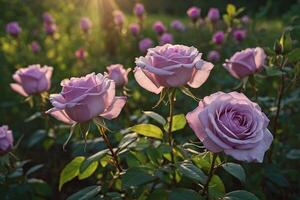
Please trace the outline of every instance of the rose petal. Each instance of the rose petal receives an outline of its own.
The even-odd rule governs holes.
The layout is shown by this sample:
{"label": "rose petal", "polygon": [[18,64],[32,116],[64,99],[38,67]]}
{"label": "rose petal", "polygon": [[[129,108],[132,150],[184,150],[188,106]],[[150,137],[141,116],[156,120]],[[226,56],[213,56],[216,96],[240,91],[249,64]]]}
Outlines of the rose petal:
{"label": "rose petal", "polygon": [[210,72],[214,66],[212,63],[203,61],[201,68],[199,70],[195,70],[193,75],[191,79],[188,83],[189,86],[193,88],[197,88],[201,86],[207,79],[210,73]]}
{"label": "rose petal", "polygon": [[158,94],[162,91],[163,87],[158,87],[148,78],[140,67],[136,67],[134,73],[135,78],[139,85],[149,91],[154,93]]}
{"label": "rose petal", "polygon": [[101,114],[100,116],[110,120],[111,119],[116,118],[120,113],[126,102],[127,98],[125,97],[115,97],[113,102],[107,110],[107,111]]}
{"label": "rose petal", "polygon": [[186,117],[188,123],[191,128],[192,128],[196,135],[200,140],[201,141],[203,141],[206,136],[205,130],[204,129],[202,125],[200,120],[199,119],[199,114],[203,109],[202,107],[198,106],[197,108],[187,114]]}
{"label": "rose petal", "polygon": [[28,95],[25,91],[22,86],[16,83],[11,83],[13,84],[10,84],[11,89],[20,94],[23,96],[27,97]]}
{"label": "rose petal", "polygon": [[46,114],[49,114],[58,120],[59,120],[65,123],[70,124],[74,124],[75,122],[71,119],[70,119],[64,110],[60,110],[56,108],[53,108],[51,109],[47,111],[46,110]]}

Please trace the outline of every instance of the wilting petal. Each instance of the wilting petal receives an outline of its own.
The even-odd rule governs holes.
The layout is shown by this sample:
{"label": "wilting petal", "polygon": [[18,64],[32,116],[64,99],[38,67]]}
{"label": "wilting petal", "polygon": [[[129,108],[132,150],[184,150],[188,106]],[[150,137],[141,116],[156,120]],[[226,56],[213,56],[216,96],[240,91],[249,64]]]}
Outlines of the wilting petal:
{"label": "wilting petal", "polygon": [[69,117],[64,110],[59,110],[55,108],[53,108],[49,110],[45,113],[48,114],[49,114],[58,120],[59,120],[65,123],[70,124],[74,124],[75,122],[71,119]]}
{"label": "wilting petal", "polygon": [[10,84],[11,89],[20,94],[23,96],[27,97],[28,95],[25,91],[22,86],[16,83],[11,83],[13,84]]}
{"label": "wilting petal", "polygon": [[116,118],[120,113],[126,102],[127,98],[125,97],[115,97],[114,101],[113,102],[109,108],[108,108],[106,112],[105,112],[100,115],[101,116],[105,118],[110,120],[111,119]]}
{"label": "wilting petal", "polygon": [[154,93],[159,94],[162,90],[164,88],[160,87],[157,87],[145,74],[141,68],[137,67],[136,66],[134,73],[135,78],[139,85],[149,91]]}

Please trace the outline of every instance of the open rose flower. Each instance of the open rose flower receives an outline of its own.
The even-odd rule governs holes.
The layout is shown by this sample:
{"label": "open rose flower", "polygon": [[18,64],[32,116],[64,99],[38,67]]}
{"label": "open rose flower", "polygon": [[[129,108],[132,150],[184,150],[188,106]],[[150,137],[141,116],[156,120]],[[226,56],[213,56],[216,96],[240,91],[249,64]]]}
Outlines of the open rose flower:
{"label": "open rose flower", "polygon": [[197,88],[201,86],[207,79],[213,66],[214,65],[201,59],[202,54],[198,52],[197,48],[180,45],[175,45],[167,44],[162,46],[157,46],[157,47],[148,49],[147,55],[143,57],[136,58],[136,67],[134,73],[135,78],[138,83],[144,88],[149,91],[157,94],[161,92],[164,87],[178,87],[183,86],[187,84],[193,88]]}
{"label": "open rose flower", "polygon": [[122,96],[115,96],[115,82],[107,77],[100,74],[91,73],[84,77],[67,79],[61,82],[62,90],[60,94],[54,94],[50,95],[50,101],[54,107],[46,112],[61,121],[67,123],[72,124],[76,122],[86,122],[96,117],[100,116],[107,119],[112,119],[117,117],[120,113],[122,109],[126,102],[126,97]]}
{"label": "open rose flower", "polygon": [[41,67],[41,66],[37,64],[38,65],[31,65],[26,68],[22,68],[16,71],[14,75],[13,74],[13,79],[17,82],[10,84],[10,85],[12,89],[13,90],[23,96],[27,96],[44,92],[49,90],[51,86],[51,78],[53,70],[53,68],[48,66],[45,66]]}
{"label": "open rose flower", "polygon": [[109,78],[115,81],[116,86],[123,86],[127,84],[128,80],[128,73],[129,73],[131,69],[124,69],[123,65],[119,64],[114,64],[107,67],[108,74],[107,72],[108,79]]}
{"label": "open rose flower", "polygon": [[3,155],[10,151],[13,147],[13,135],[11,130],[9,130],[8,126],[5,125],[0,127],[0,155]]}
{"label": "open rose flower", "polygon": [[186,116],[189,125],[207,149],[215,153],[223,151],[224,153],[233,157],[238,160],[250,162],[262,162],[265,153],[272,143],[273,137],[267,127],[269,123],[269,120],[256,103],[250,101],[244,94],[235,92],[228,93],[218,92],[204,98],[196,109],[188,113]]}
{"label": "open rose flower", "polygon": [[242,51],[236,52],[229,60],[227,59],[225,60],[225,64],[222,65],[229,71],[231,75],[238,79],[241,79],[245,77],[255,73],[261,70],[265,62],[266,56],[266,55],[263,49],[259,47],[255,48],[248,48]]}

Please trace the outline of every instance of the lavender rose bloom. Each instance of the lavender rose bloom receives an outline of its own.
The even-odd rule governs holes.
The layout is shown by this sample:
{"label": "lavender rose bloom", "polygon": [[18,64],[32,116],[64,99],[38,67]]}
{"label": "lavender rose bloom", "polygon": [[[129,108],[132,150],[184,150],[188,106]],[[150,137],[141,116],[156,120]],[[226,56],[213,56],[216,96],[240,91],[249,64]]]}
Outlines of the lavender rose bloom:
{"label": "lavender rose bloom", "polygon": [[216,62],[220,60],[220,55],[218,51],[214,50],[213,50],[209,52],[208,56],[208,60],[212,62]]}
{"label": "lavender rose bloom", "polygon": [[115,82],[107,77],[100,74],[91,73],[84,77],[67,79],[61,82],[62,90],[60,94],[50,94],[50,101],[54,107],[46,112],[54,117],[59,120],[66,123],[72,124],[76,122],[86,122],[96,117],[100,116],[107,119],[112,119],[117,117],[120,113],[122,109],[126,102],[126,97],[122,96],[119,97],[115,96]]}
{"label": "lavender rose bloom", "polygon": [[139,24],[135,23],[131,23],[129,26],[130,31],[131,33],[134,37],[138,36],[140,32],[140,28]]}
{"label": "lavender rose bloom", "polygon": [[162,35],[167,30],[164,24],[160,21],[156,21],[153,25],[153,29],[158,35]]}
{"label": "lavender rose bloom", "polygon": [[172,29],[173,29],[177,31],[181,31],[181,32],[186,30],[186,27],[185,26],[181,21],[177,20],[173,20],[170,25]]}
{"label": "lavender rose bloom", "polygon": [[169,43],[173,43],[173,38],[172,34],[168,33],[164,33],[160,38],[160,45],[168,44]]}
{"label": "lavender rose bloom", "polygon": [[142,39],[139,43],[139,50],[143,53],[144,53],[150,48],[153,46],[153,41],[149,38],[146,38]]}
{"label": "lavender rose bloom", "polygon": [[159,46],[152,48],[148,49],[147,55],[143,57],[136,58],[136,67],[134,73],[135,78],[139,85],[149,91],[157,94],[161,92],[164,87],[178,87],[183,86],[187,84],[193,88],[197,88],[201,86],[207,79],[213,66],[214,65],[201,59],[202,54],[198,52],[197,48],[181,45],[177,45],[165,44],[167,45]]}
{"label": "lavender rose bloom", "polygon": [[226,93],[218,92],[204,98],[199,104],[197,108],[186,115],[187,122],[204,145],[208,150],[216,153],[222,151],[226,154],[231,156],[238,160],[250,162],[262,162],[265,153],[272,143],[273,137],[267,127],[269,123],[269,120],[256,103],[250,101],[244,94],[235,92]]}
{"label": "lavender rose bloom", "polygon": [[11,22],[7,24],[6,27],[6,32],[12,36],[13,37],[18,37],[18,36],[22,30],[18,23],[19,22]]}
{"label": "lavender rose bloom", "polygon": [[131,69],[130,68],[126,70],[127,69],[124,69],[123,65],[119,64],[114,64],[107,67],[108,74],[107,72],[108,79],[109,78],[115,81],[116,86],[123,86],[127,84],[128,80],[128,73],[129,73]]}
{"label": "lavender rose bloom", "polygon": [[31,50],[34,54],[35,54],[41,51],[41,48],[38,42],[34,41],[30,44]]}
{"label": "lavender rose bloom", "polygon": [[8,126],[4,125],[0,127],[0,155],[3,155],[10,151],[13,147],[13,135],[11,130],[9,130]]}
{"label": "lavender rose bloom", "polygon": [[229,60],[227,59],[225,60],[225,64],[222,65],[229,71],[231,75],[238,79],[241,79],[245,77],[255,73],[261,70],[265,62],[266,56],[266,55],[263,49],[259,47],[255,48],[248,48],[242,51],[236,52]]}
{"label": "lavender rose bloom", "polygon": [[219,45],[223,43],[225,35],[223,31],[219,31],[217,32],[213,35],[212,40],[214,43]]}
{"label": "lavender rose bloom", "polygon": [[133,10],[134,14],[138,17],[142,18],[145,11],[144,5],[140,3],[136,3]]}
{"label": "lavender rose bloom", "polygon": [[125,17],[122,11],[118,10],[115,10],[113,13],[114,19],[114,23],[118,26],[122,27],[125,21]]}
{"label": "lavender rose bloom", "polygon": [[210,8],[210,9],[207,16],[210,21],[213,22],[217,22],[219,20],[220,16],[219,10],[216,8]]}
{"label": "lavender rose bloom", "polygon": [[31,65],[26,68],[22,68],[16,71],[14,75],[13,74],[13,79],[17,82],[10,84],[10,85],[12,89],[13,90],[23,96],[27,96],[30,95],[44,92],[49,90],[51,86],[51,78],[53,70],[53,68],[48,66],[44,66],[42,67],[38,64],[36,65]]}
{"label": "lavender rose bloom", "polygon": [[80,26],[81,30],[85,33],[89,33],[88,32],[90,29],[92,25],[92,24],[91,20],[87,17],[82,17],[80,20]]}
{"label": "lavender rose bloom", "polygon": [[233,31],[233,35],[236,41],[240,42],[244,40],[245,39],[247,35],[247,31],[242,29],[237,29]]}
{"label": "lavender rose bloom", "polygon": [[193,6],[194,7],[190,7],[187,11],[187,14],[191,19],[194,23],[195,22],[200,18],[200,15],[201,9],[197,7]]}

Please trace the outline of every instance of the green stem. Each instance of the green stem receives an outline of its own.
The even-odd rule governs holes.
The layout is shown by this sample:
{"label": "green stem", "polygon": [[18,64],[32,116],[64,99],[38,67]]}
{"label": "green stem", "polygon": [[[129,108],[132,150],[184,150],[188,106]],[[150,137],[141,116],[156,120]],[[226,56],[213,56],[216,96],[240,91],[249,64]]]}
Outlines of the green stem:
{"label": "green stem", "polygon": [[211,182],[211,178],[213,177],[215,169],[215,164],[217,156],[218,155],[213,153],[212,163],[211,164],[208,177],[205,185],[204,186],[202,191],[202,195],[206,195],[206,199],[209,199],[209,189],[208,191],[210,180]]}
{"label": "green stem", "polygon": [[174,142],[172,134],[173,117],[173,112],[175,99],[176,91],[174,88],[169,95],[169,119],[168,136],[168,142],[171,149],[171,159],[172,163],[175,163],[174,156],[173,145],[174,147]]}

